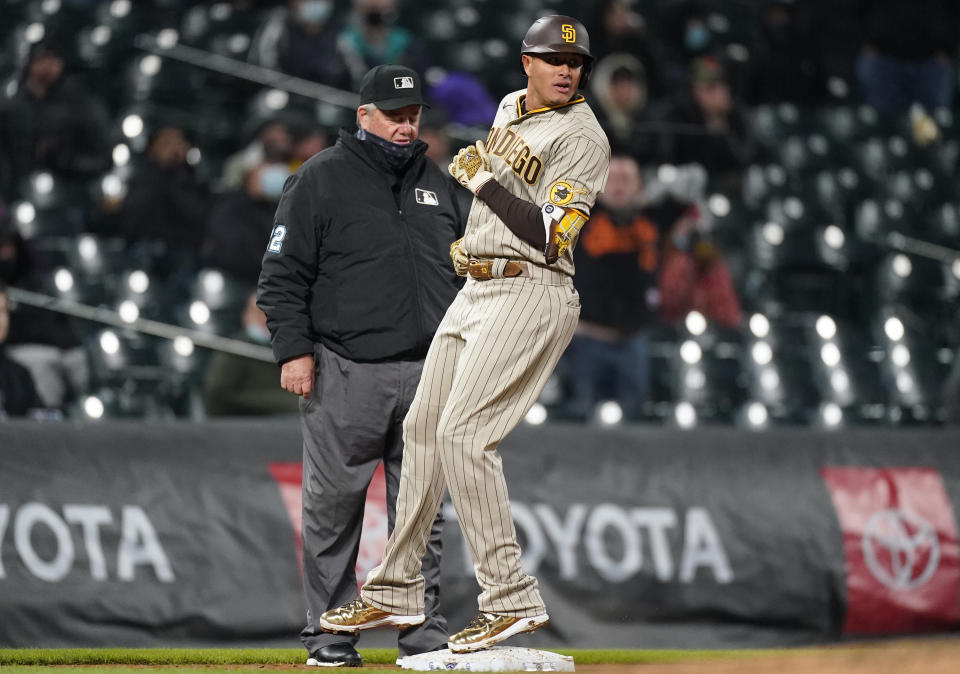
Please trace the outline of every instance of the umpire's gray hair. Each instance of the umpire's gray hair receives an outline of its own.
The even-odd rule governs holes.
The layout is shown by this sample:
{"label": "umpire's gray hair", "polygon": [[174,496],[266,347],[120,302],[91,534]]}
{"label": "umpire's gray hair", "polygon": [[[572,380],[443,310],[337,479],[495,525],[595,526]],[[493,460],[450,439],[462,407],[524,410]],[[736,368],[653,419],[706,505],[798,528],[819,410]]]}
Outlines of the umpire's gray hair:
{"label": "umpire's gray hair", "polygon": [[359,106],[357,116],[356,123],[358,127],[360,126],[359,113],[359,109],[365,110],[368,115],[373,115],[374,111],[378,109],[375,103],[367,103]]}

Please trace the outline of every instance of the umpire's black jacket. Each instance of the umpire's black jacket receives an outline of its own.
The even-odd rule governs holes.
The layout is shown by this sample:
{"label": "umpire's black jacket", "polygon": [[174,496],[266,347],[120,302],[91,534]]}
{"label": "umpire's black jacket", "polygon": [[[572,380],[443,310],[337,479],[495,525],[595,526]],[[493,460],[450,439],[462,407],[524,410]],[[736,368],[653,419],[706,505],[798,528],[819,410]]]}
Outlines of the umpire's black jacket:
{"label": "umpire's black jacket", "polygon": [[453,183],[424,153],[427,146],[420,140],[402,172],[392,169],[381,148],[341,130],[337,144],[308,160],[285,184],[259,278],[258,304],[267,316],[274,356],[279,363],[304,354],[312,354],[316,341],[349,360],[364,362],[423,358],[441,318],[461,285],[449,257],[450,244],[463,235],[464,219],[455,196]]}

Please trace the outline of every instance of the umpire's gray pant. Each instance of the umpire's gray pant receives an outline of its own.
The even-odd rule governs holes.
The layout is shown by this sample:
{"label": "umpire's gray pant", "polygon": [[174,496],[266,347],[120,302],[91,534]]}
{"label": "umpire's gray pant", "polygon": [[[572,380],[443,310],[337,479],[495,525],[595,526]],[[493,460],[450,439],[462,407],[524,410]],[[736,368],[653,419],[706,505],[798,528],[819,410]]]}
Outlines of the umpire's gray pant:
{"label": "umpire's gray pant", "polygon": [[[380,363],[358,363],[340,356],[318,344],[315,350],[315,381],[311,399],[301,399],[300,413],[303,438],[302,527],[303,555],[303,576],[307,606],[307,624],[300,636],[309,653],[333,643],[356,643],[358,636],[324,633],[314,623],[314,618],[330,609],[347,603],[358,596],[355,566],[358,554],[367,488],[379,461],[384,462],[387,494],[388,528],[393,532],[403,453],[402,424],[416,391],[424,361],[400,361]],[[446,620],[438,614],[442,515],[434,521],[429,543],[423,558],[423,572],[426,588],[425,623],[400,632],[398,644],[401,657],[446,646],[447,636]]]}

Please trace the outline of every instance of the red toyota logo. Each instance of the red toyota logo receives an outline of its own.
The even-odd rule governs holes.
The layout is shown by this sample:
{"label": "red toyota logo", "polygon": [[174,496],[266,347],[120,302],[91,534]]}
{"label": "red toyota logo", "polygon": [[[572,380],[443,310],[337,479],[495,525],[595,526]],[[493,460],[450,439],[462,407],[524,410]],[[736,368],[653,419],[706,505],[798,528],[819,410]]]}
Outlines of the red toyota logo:
{"label": "red toyota logo", "polygon": [[960,551],[954,514],[940,475],[930,468],[824,468],[822,474],[831,496],[843,535],[843,545],[846,562],[847,609],[843,631],[851,634],[919,632],[954,628],[960,620]]}
{"label": "red toyota logo", "polygon": [[[367,491],[359,554],[355,567],[359,586],[365,580],[367,573],[381,561],[387,538],[388,523],[386,505],[386,487],[384,471],[382,464],[377,467]],[[277,483],[293,530],[298,563],[302,571],[302,498],[301,494],[302,466],[301,462],[272,462],[268,466],[270,472]]]}
{"label": "red toyota logo", "polygon": [[868,568],[875,578],[887,587],[896,590],[908,590],[922,586],[931,579],[939,566],[940,556],[939,538],[934,527],[920,516],[900,510],[890,508],[875,512],[868,521],[862,539],[863,556]]}

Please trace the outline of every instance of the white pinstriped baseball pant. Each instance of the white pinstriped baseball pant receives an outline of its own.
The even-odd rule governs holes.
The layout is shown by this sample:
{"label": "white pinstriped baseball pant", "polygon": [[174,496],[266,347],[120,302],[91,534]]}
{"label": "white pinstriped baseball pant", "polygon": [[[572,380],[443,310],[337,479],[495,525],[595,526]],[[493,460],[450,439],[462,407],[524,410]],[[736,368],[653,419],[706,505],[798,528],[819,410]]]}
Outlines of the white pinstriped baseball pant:
{"label": "white pinstriped baseball pant", "polygon": [[523,573],[498,444],[522,420],[540,394],[572,336],[580,311],[579,297],[569,276],[532,266],[530,278],[468,280],[444,316],[428,352],[416,396],[404,422],[404,453],[394,531],[387,544],[382,563],[370,572],[360,594],[367,604],[403,616],[424,612],[424,582],[419,570],[432,523],[441,505],[444,489],[448,488],[472,558],[481,590],[478,601],[480,611],[522,617],[546,613],[536,578]]}

